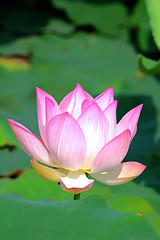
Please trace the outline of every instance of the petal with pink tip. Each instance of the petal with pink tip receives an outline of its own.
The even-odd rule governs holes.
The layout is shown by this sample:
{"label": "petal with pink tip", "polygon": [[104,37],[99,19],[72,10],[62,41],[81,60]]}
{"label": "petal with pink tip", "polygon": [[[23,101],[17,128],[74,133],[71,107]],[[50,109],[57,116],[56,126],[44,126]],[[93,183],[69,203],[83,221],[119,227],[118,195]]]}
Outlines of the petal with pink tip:
{"label": "petal with pink tip", "polygon": [[51,103],[52,101],[55,109],[55,113],[58,114],[60,113],[60,109],[57,103],[54,98],[50,95],[46,93],[46,92],[37,87],[36,86],[37,98],[37,110],[38,118],[39,130],[42,138],[45,144],[47,145],[46,136],[46,98],[50,99]]}
{"label": "petal with pink tip", "polygon": [[87,99],[85,99],[82,104],[81,109],[81,113],[83,113],[89,106],[90,105],[90,101]]}
{"label": "petal with pink tip", "polygon": [[134,108],[124,115],[123,117],[117,125],[117,135],[122,132],[126,129],[129,129],[131,132],[131,138],[133,138],[136,132],[137,126],[137,124],[139,117],[143,104],[140,105]]}
{"label": "petal with pink tip", "polygon": [[118,185],[126,183],[132,180],[137,177],[143,172],[146,167],[146,166],[143,165],[137,162],[124,162],[126,163],[121,163],[118,167],[113,170],[109,172],[103,172],[99,173],[91,174],[92,177],[101,182],[108,185]]}
{"label": "petal with pink tip", "polygon": [[117,102],[116,100],[112,102],[103,112],[105,116],[108,121],[109,125],[109,141],[115,136],[116,130],[116,112],[117,106]]}
{"label": "petal with pink tip", "polygon": [[65,96],[62,100],[59,105],[62,113],[67,111],[67,109],[71,101],[71,100],[74,90],[72,91]]}
{"label": "petal with pink tip", "polygon": [[90,189],[92,187],[94,180],[92,179],[88,179],[86,176],[85,172],[81,170],[74,172],[73,171],[69,171],[68,175],[65,177],[60,177],[60,183],[63,190],[69,192],[73,194],[77,194]]}
{"label": "petal with pink tip", "polygon": [[101,110],[96,103],[92,103],[80,116],[77,120],[84,134],[86,140],[87,146],[87,154],[84,162],[82,166],[80,167],[83,169],[90,169],[92,164],[93,160],[103,146],[106,144],[107,140],[107,135],[109,131],[109,127],[108,122],[105,116]]}
{"label": "petal with pink tip", "polygon": [[90,103],[91,102],[93,101],[93,98],[88,92],[84,91],[86,96]]}
{"label": "petal with pink tip", "polygon": [[65,177],[68,173],[68,171],[61,169],[54,169],[43,165],[39,163],[34,159],[33,159],[30,161],[33,168],[37,174],[38,175],[42,178],[49,181],[56,183],[60,181],[59,179],[60,175],[61,177]]}
{"label": "petal with pink tip", "polygon": [[60,106],[62,112],[67,112],[69,113],[76,118],[81,114],[81,107],[82,103],[85,99],[89,99],[92,100],[92,98],[89,94],[84,91],[80,84],[77,84],[76,88],[70,93],[61,101]]}
{"label": "petal with pink tip", "polygon": [[103,110],[107,108],[106,107],[114,101],[113,88],[111,87],[109,88],[94,99],[94,103],[95,101],[101,109],[103,111],[105,111]]}
{"label": "petal with pink tip", "polygon": [[130,144],[130,138],[131,134],[129,130],[128,129],[126,130],[115,138],[106,144],[98,154],[94,160],[92,165],[91,172],[91,173],[104,172],[104,171],[107,172],[112,170],[118,166],[121,163],[127,152]]}
{"label": "petal with pink tip", "polygon": [[52,118],[48,124],[47,129],[47,138],[49,149],[52,155],[56,158],[58,163],[64,168],[71,170],[78,170],[82,164],[84,160],[86,152],[86,144],[84,135],[79,125],[73,117],[68,113],[64,113],[57,115],[53,118]]}
{"label": "petal with pink tip", "polygon": [[16,137],[23,150],[32,158],[34,158],[38,160],[47,164],[53,165],[53,163],[50,155],[48,151],[40,138],[33,133],[21,124],[10,119],[8,119],[8,121],[12,129],[12,130]]}

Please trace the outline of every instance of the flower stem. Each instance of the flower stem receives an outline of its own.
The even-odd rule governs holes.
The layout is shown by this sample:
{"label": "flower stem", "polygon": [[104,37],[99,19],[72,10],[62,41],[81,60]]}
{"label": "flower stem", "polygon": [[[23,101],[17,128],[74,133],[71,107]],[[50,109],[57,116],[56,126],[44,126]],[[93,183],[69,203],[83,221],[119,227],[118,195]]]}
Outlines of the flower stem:
{"label": "flower stem", "polygon": [[80,193],[76,194],[74,194],[74,200],[79,200],[80,198]]}

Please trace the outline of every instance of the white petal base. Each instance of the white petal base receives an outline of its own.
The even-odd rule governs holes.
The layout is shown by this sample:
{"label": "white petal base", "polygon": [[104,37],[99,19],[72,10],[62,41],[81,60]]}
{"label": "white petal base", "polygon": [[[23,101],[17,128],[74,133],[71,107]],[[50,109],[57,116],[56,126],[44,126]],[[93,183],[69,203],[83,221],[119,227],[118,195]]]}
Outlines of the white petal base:
{"label": "white petal base", "polygon": [[84,171],[80,170],[78,171],[69,171],[68,175],[65,177],[59,177],[61,186],[63,190],[69,192],[73,194],[77,194],[84,191],[88,190],[92,187],[94,180],[92,179],[88,179]]}

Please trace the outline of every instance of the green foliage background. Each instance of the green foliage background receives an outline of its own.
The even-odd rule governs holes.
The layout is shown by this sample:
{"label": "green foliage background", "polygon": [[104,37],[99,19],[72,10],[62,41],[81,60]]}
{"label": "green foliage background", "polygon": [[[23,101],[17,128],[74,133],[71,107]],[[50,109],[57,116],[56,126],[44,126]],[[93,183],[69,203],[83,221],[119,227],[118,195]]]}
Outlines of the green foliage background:
{"label": "green foliage background", "polygon": [[[160,65],[159,61],[160,35],[159,27],[160,19],[160,2],[156,0],[139,0],[135,1],[123,0],[116,1],[98,0],[91,1],[87,0],[27,0],[5,1],[1,0],[0,5],[0,239],[10,240],[11,239],[82,239],[143,239],[147,240],[160,239],[160,103]],[[59,102],[67,93],[75,88],[77,81],[81,84],[85,90],[96,96],[112,85],[115,92],[115,99],[118,99],[118,121],[127,111],[141,103],[145,104],[138,124],[138,129],[125,160],[132,160],[140,162],[147,166],[145,172],[135,180],[127,184],[111,187],[96,182],[91,190],[81,194],[82,201],[72,201],[73,196],[61,190],[59,186],[39,178],[31,168],[29,158],[22,150],[15,138],[5,118],[11,118],[23,124],[38,135],[35,88],[37,86],[48,92]]]}

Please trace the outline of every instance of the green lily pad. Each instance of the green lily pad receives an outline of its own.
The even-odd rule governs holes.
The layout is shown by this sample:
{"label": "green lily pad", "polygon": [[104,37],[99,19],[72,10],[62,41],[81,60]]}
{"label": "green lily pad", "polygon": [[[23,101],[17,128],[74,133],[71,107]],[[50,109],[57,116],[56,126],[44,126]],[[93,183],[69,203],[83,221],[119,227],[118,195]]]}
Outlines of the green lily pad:
{"label": "green lily pad", "polygon": [[13,194],[7,195],[0,195],[1,228],[0,235],[2,239],[9,240],[12,234],[12,239],[16,239],[20,237],[24,239],[47,239],[49,240],[54,238],[57,239],[68,239],[72,240],[73,239],[83,239],[88,238],[92,240],[99,238],[104,240],[106,236],[110,239],[124,238],[127,236],[129,240],[136,239],[138,238],[147,240],[154,239],[158,239],[158,235],[156,233],[145,219],[144,217],[135,213],[125,213],[116,211],[108,208],[103,198],[97,196],[91,197],[78,201],[64,201],[59,203],[46,200],[35,202],[25,200],[17,195]]}
{"label": "green lily pad", "polygon": [[149,75],[158,74],[160,73],[160,60],[156,61],[153,60],[145,57],[141,55],[138,58],[138,63],[140,71],[144,73]]}
{"label": "green lily pad", "polygon": [[148,13],[150,20],[151,27],[153,36],[156,44],[159,49],[160,49],[160,27],[159,29],[160,21],[159,15],[160,9],[160,2],[157,0],[146,0],[146,2]]}
{"label": "green lily pad", "polygon": [[44,32],[53,33],[61,35],[61,34],[63,35],[67,35],[73,33],[75,29],[74,25],[70,23],[68,23],[60,19],[55,19],[57,18],[49,20],[47,24],[42,30]]}
{"label": "green lily pad", "polygon": [[130,24],[131,28],[137,31],[137,36],[135,33],[134,35],[141,50],[146,51],[151,51],[153,47],[151,43],[151,29],[149,21],[149,17],[147,12],[145,0],[138,0],[136,4],[130,17]]}
{"label": "green lily pad", "polygon": [[2,176],[8,175],[13,172],[17,170],[23,170],[23,171],[31,167],[30,163],[30,159],[31,159],[25,152],[21,151],[14,150],[10,152],[6,149],[0,151],[0,175],[4,175]]}
{"label": "green lily pad", "polygon": [[[77,25],[91,25],[95,27],[98,30],[113,36],[118,35],[121,31],[122,30],[127,18],[127,11],[124,5],[119,2],[107,3],[95,3],[87,1],[78,1],[62,0],[56,1],[58,0],[52,0],[53,4],[57,7],[61,9],[65,10],[70,19]],[[114,22],[113,19],[113,15],[114,17]]]}

